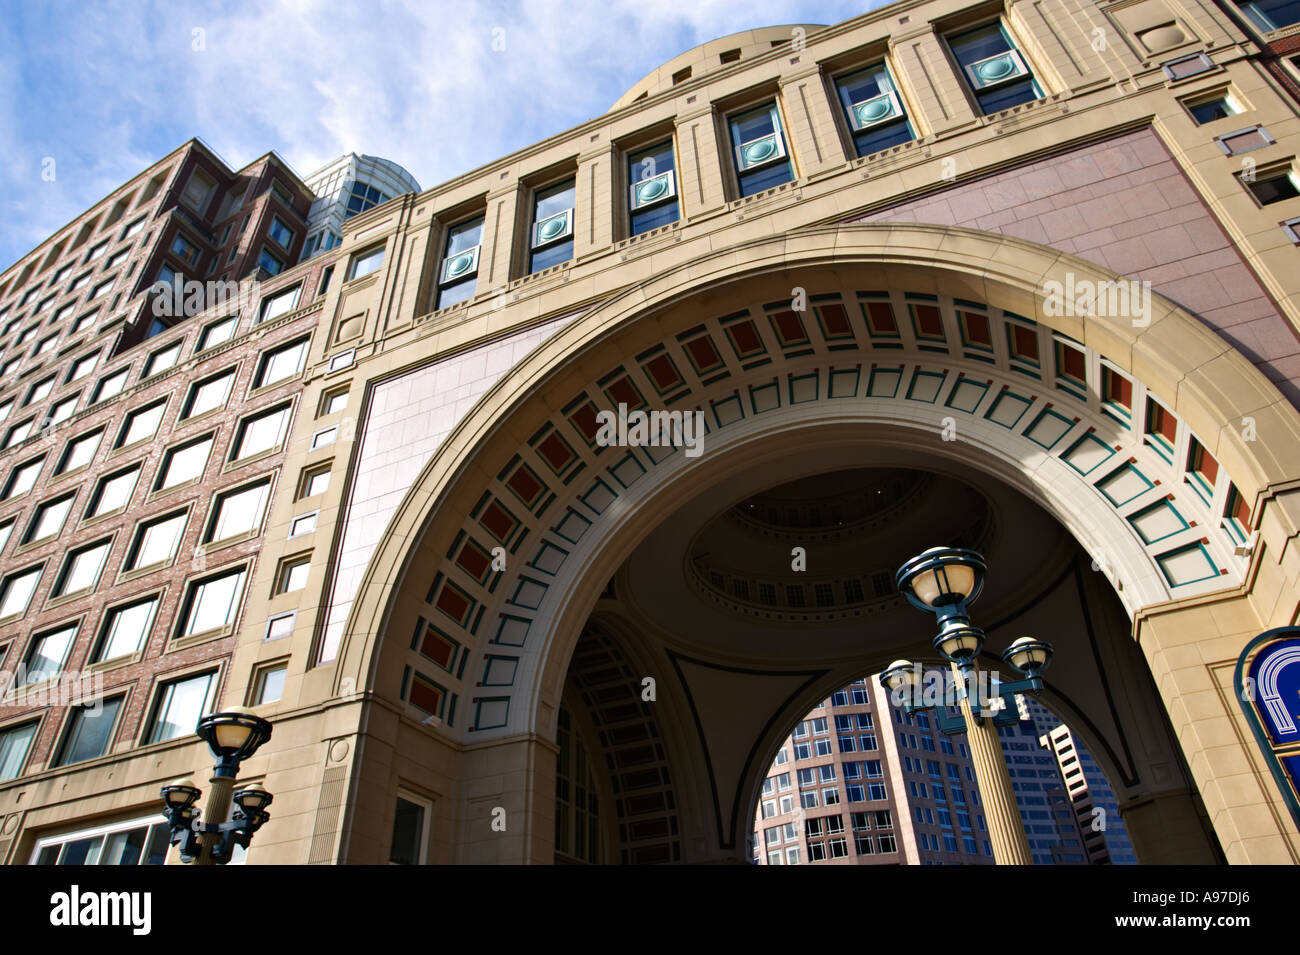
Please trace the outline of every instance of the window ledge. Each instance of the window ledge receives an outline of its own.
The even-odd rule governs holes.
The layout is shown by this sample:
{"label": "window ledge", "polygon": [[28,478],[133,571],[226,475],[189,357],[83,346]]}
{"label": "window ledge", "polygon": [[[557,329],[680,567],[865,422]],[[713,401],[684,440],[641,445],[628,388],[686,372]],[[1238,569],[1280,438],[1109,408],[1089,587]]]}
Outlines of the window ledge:
{"label": "window ledge", "polygon": [[140,662],[143,658],[144,651],[141,649],[129,654],[125,654],[114,658],[88,664],[85,669],[87,673],[99,673],[122,668]]}
{"label": "window ledge", "polygon": [[234,632],[234,625],[227,625],[222,627],[212,629],[198,633],[179,636],[172,639],[163,651],[166,654],[185,649],[201,644],[232,636]]}

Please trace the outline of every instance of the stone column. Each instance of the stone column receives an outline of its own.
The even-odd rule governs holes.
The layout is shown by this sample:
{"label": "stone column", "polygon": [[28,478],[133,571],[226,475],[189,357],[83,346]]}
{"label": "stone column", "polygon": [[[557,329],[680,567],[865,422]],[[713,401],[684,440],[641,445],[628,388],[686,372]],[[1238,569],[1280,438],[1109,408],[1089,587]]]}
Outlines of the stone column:
{"label": "stone column", "polygon": [[[1033,865],[1033,860],[1002,749],[996,730],[990,718],[975,717],[968,697],[961,701],[961,711],[968,728],[967,736],[973,766],[982,802],[991,845],[996,863],[1000,865]],[[954,675],[960,682],[963,678],[960,670],[953,664]]]}

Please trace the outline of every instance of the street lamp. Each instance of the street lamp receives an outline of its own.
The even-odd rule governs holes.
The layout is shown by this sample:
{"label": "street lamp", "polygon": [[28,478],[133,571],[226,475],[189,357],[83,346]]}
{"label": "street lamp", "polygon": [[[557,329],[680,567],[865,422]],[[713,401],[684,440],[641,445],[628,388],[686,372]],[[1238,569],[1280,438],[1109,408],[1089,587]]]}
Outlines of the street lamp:
{"label": "street lamp", "polygon": [[[232,792],[241,762],[250,757],[271,737],[272,725],[245,707],[233,707],[227,710],[202,716],[195,733],[207,743],[216,761],[210,782],[212,786],[206,807],[201,811],[194,807],[202,793],[191,778],[164,786],[161,791],[171,831],[171,843],[179,846],[182,861],[187,863],[224,865],[230,861],[236,845],[247,848],[254,834],[269,818],[266,808],[273,800],[272,794],[259,784],[252,784]],[[232,798],[237,808],[230,822],[204,822],[200,819],[224,820],[229,811]]]}
{"label": "street lamp", "polygon": [[[907,660],[896,660],[879,675],[880,682],[908,714],[933,709],[938,729],[946,735],[967,733],[977,781],[985,802],[985,813],[996,861],[1000,864],[1032,864],[1032,858],[995,727],[1018,723],[1017,693],[1038,693],[1043,687],[1041,675],[1052,660],[1051,644],[1025,636],[1012,642],[1001,658],[1024,679],[1002,683],[995,672],[985,691],[977,660],[984,641],[984,632],[971,624],[967,607],[981,594],[987,570],[983,557],[970,549],[933,547],[905,563],[896,574],[898,589],[915,608],[934,614],[940,627],[932,645],[951,668],[956,679],[954,698],[928,701],[923,696],[921,667]],[[962,715],[950,716],[947,706],[957,704]]]}

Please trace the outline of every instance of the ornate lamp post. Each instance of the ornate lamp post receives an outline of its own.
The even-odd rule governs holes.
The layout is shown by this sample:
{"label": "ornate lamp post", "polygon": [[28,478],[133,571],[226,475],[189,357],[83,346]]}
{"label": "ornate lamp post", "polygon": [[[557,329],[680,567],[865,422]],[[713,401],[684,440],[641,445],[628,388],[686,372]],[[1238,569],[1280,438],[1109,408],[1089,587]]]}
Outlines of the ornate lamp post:
{"label": "ornate lamp post", "polygon": [[[1051,644],[1026,637],[1014,641],[1001,658],[1025,679],[1002,684],[994,673],[989,691],[984,692],[977,660],[986,635],[971,624],[967,607],[981,594],[987,569],[982,557],[974,551],[956,548],[932,548],[904,563],[896,575],[898,589],[916,609],[935,614],[940,630],[933,640],[934,649],[949,663],[955,678],[955,700],[923,701],[921,668],[906,659],[893,662],[880,676],[880,681],[907,713],[933,709],[938,727],[945,735],[967,733],[976,778],[983,800],[991,844],[997,864],[1032,864],[1032,857],[995,727],[1019,722],[1015,694],[1042,690],[1041,674],[1052,661]],[[953,718],[946,709],[952,702],[960,706],[961,715]]]}
{"label": "ornate lamp post", "polygon": [[[194,808],[202,793],[190,778],[163,787],[161,792],[172,833],[171,843],[179,845],[182,862],[198,864],[227,864],[232,857],[235,846],[248,847],[254,834],[269,818],[266,808],[274,797],[261,786],[256,784],[233,790],[240,763],[254,754],[271,736],[271,724],[242,706],[201,717],[195,733],[209,745],[216,762],[210,782],[212,786],[205,810]],[[229,812],[232,798],[238,808],[230,822],[222,822]]]}

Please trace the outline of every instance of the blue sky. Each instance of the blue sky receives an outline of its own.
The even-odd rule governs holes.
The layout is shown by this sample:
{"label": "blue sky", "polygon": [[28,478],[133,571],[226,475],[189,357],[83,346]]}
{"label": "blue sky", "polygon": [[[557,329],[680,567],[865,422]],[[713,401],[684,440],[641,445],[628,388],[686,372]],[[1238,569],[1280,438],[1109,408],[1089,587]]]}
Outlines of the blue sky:
{"label": "blue sky", "polygon": [[[882,4],[876,0],[849,2],[694,0],[587,0],[445,3],[441,0],[196,2],[0,2],[0,202],[6,227],[0,235],[0,269],[7,267],[96,201],[194,135],[237,168],[274,148],[303,176],[350,150],[389,158],[407,167],[426,188],[602,113],[641,77],[691,46],[740,30],[784,23],[835,23]],[[493,36],[504,41],[505,50],[493,50]]]}

